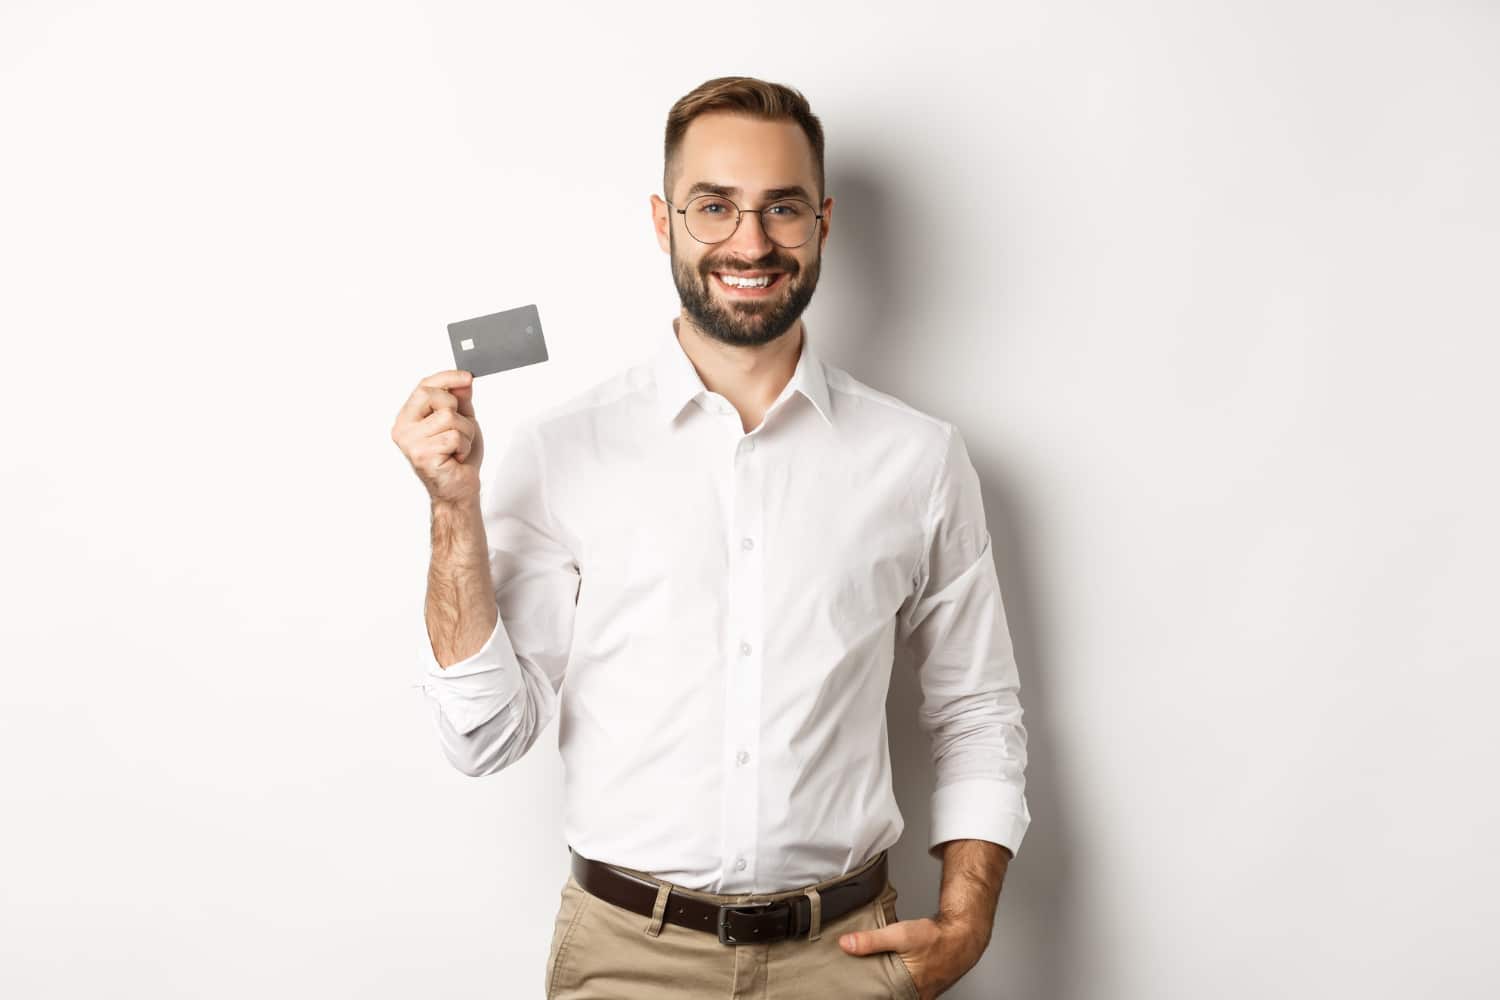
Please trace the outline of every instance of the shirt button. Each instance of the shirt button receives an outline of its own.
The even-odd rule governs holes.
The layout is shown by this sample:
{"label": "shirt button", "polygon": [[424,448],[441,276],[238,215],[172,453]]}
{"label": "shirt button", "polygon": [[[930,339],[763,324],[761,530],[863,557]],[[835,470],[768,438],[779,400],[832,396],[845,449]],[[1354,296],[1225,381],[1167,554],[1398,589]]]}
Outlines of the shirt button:
{"label": "shirt button", "polygon": [[742,549],[748,550],[753,549],[754,545],[753,539],[749,537],[742,538]]}
{"label": "shirt button", "polygon": [[737,755],[736,759],[739,764],[743,765],[748,761],[749,757],[748,752],[742,750]]}
{"label": "shirt button", "polygon": [[736,870],[744,870],[747,864],[746,860],[742,858],[736,860],[735,865]]}
{"label": "shirt button", "polygon": [[740,652],[744,655],[749,655],[751,651],[751,645],[747,642],[742,642],[740,646]]}
{"label": "shirt button", "polygon": [[746,438],[744,442],[744,449],[747,451],[753,451],[757,445],[753,438]]}

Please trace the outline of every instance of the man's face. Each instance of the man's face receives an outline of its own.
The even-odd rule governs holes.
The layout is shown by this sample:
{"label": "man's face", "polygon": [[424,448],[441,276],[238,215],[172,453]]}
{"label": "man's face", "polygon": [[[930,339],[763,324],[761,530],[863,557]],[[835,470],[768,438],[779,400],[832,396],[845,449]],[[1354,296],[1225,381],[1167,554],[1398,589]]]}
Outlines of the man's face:
{"label": "man's face", "polygon": [[[707,335],[728,344],[747,347],[767,343],[791,328],[811,301],[819,277],[822,245],[827,239],[833,199],[828,197],[817,211],[825,213],[811,237],[798,248],[785,248],[768,240],[759,215],[746,211],[732,237],[713,245],[698,242],[684,227],[684,217],[673,209],[686,207],[693,184],[703,182],[738,189],[727,196],[743,209],[760,209],[776,200],[763,196],[767,190],[800,185],[807,193],[803,200],[814,205],[818,194],[811,144],[795,122],[768,122],[730,113],[711,113],[695,118],[684,137],[670,206],[653,194],[652,201],[659,243],[670,255],[673,277],[686,315]],[[733,290],[718,279],[719,272],[782,272],[766,290],[747,294]]]}

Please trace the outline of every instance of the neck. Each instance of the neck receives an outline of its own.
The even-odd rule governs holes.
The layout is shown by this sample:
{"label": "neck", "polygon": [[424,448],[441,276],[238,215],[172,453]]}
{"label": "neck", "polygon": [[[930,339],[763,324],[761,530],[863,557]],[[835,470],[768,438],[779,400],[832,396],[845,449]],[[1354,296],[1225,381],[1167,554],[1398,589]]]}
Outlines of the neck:
{"label": "neck", "polygon": [[706,388],[725,397],[743,414],[762,414],[780,394],[790,380],[799,362],[805,336],[805,328],[800,318],[782,334],[762,345],[744,346],[725,344],[702,333],[685,314],[673,319],[673,326],[678,340]]}

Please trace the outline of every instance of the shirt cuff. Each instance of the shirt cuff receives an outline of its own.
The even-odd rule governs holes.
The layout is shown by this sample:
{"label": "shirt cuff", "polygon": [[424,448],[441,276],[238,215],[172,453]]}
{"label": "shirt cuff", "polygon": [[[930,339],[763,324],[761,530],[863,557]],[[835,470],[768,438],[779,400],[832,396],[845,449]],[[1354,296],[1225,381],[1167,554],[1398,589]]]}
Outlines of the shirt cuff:
{"label": "shirt cuff", "polygon": [[421,679],[409,686],[420,688],[437,703],[443,715],[458,734],[465,735],[497,715],[517,696],[524,684],[521,670],[502,619],[497,617],[496,625],[483,645],[476,653],[445,668],[437,663],[424,626],[421,637],[419,658],[423,669]]}
{"label": "shirt cuff", "polygon": [[928,852],[935,859],[941,859],[940,843],[956,839],[977,839],[996,843],[1009,849],[1013,856],[1017,854],[1031,819],[1023,788],[1011,782],[987,778],[966,778],[939,787],[932,794],[930,804],[932,820]]}

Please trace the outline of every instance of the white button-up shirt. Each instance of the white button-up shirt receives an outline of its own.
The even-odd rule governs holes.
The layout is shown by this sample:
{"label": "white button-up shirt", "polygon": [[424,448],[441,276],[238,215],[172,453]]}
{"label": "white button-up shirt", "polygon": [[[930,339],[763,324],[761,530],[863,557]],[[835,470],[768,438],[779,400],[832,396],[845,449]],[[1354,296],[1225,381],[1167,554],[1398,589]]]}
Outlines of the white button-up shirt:
{"label": "white button-up shirt", "polygon": [[647,872],[689,888],[722,893],[778,892],[842,875],[896,842],[905,827],[892,790],[885,707],[893,662],[916,671],[922,695],[918,714],[936,765],[928,848],[958,837],[988,840],[1017,851],[1031,819],[1024,794],[1026,750],[1018,677],[974,467],[956,427],[862,383],[813,352],[805,327],[795,374],[752,432],[726,398],[705,387],[670,326],[654,355],[517,425],[504,451],[482,479],[481,500],[499,621],[481,650],[443,670],[421,629],[422,679],[444,753],[463,774],[486,776],[520,759],[555,715],[564,767],[564,835],[583,856]]}

